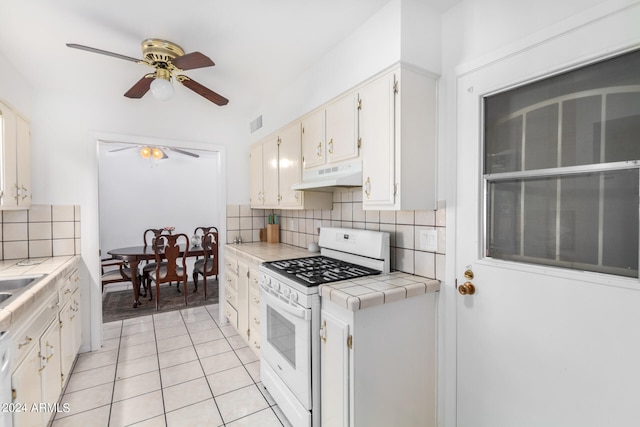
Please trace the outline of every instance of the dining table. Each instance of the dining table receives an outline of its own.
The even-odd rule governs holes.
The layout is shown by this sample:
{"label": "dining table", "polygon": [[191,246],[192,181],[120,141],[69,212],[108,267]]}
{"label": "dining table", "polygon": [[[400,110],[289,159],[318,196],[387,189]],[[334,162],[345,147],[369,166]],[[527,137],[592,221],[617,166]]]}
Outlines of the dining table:
{"label": "dining table", "polygon": [[[139,263],[143,261],[155,260],[155,252],[153,246],[142,246],[135,246],[112,249],[108,251],[108,254],[117,259],[127,262],[132,273],[137,272]],[[184,244],[180,246],[180,257],[184,256],[185,248],[187,251],[187,257],[193,257],[204,256],[204,251],[202,246],[191,246],[188,248]],[[140,282],[137,274],[131,274],[131,279],[134,295],[133,308],[139,307],[140,303],[139,299],[140,293]]]}

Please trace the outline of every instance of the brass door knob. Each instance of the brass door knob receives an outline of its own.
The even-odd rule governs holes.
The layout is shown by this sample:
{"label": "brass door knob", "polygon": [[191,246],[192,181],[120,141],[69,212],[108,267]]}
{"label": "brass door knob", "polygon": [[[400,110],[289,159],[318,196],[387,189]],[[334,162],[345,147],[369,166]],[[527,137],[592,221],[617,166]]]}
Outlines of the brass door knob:
{"label": "brass door knob", "polygon": [[464,284],[458,287],[458,290],[461,295],[473,295],[475,292],[475,286],[470,282],[465,282]]}

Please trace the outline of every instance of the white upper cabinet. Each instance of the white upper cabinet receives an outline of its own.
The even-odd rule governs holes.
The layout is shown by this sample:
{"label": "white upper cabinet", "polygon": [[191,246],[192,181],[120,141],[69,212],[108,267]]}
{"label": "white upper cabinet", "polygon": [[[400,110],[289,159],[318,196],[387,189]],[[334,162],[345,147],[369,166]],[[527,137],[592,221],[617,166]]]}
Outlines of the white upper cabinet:
{"label": "white upper cabinet", "polygon": [[305,209],[331,209],[332,203],[332,194],[309,191],[304,192],[291,189],[292,185],[299,183],[302,179],[301,160],[301,122],[295,122],[250,147],[250,187],[251,194],[249,201],[252,208]]}
{"label": "white upper cabinet", "polygon": [[322,165],[326,162],[325,151],[325,110],[321,109],[310,114],[302,119],[302,151],[303,167],[306,169]]}
{"label": "white upper cabinet", "polygon": [[365,85],[360,91],[359,131],[363,164],[363,208],[381,210],[431,210],[436,208],[436,79],[429,73],[398,67]]}
{"label": "white upper cabinet", "polygon": [[0,101],[0,140],[2,146],[0,156],[0,209],[26,209],[30,206],[31,198],[30,142],[29,122]]}
{"label": "white upper cabinet", "polygon": [[334,163],[359,157],[357,133],[358,113],[358,93],[350,93],[331,102],[324,107],[311,113],[302,119],[302,153],[304,170],[330,163]]}

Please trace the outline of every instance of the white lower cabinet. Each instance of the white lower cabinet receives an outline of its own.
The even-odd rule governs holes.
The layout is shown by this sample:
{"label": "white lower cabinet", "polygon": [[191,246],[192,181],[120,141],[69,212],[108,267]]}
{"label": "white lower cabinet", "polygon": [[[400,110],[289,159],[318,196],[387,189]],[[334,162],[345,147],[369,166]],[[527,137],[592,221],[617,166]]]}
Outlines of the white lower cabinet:
{"label": "white lower cabinet", "polygon": [[30,315],[12,325],[11,346],[11,381],[13,406],[22,410],[13,412],[13,427],[35,427],[46,426],[56,411],[62,409],[57,405],[63,388],[69,376],[76,356],[81,345],[81,313],[79,279],[77,269],[58,280],[57,288],[50,293],[41,305],[32,308]]}
{"label": "white lower cabinet", "polygon": [[13,372],[12,377],[13,403],[21,405],[20,410],[13,413],[13,423],[14,427],[25,427],[46,425],[43,422],[41,413],[30,410],[33,403],[37,403],[41,401],[41,382],[40,371],[41,367],[39,346],[32,345],[22,362]]}
{"label": "white lower cabinet", "polygon": [[230,322],[255,353],[259,356],[260,343],[259,330],[259,293],[258,289],[259,260],[240,259],[239,254],[232,248],[227,247],[225,251],[225,260],[224,279],[226,296],[224,312]]}
{"label": "white lower cabinet", "polygon": [[[40,338],[39,342],[40,352],[41,369],[40,374],[41,378],[42,394],[39,402],[47,404],[56,404],[62,389],[62,376],[60,359],[61,355],[60,334],[60,324],[56,317]],[[42,414],[46,413],[47,419],[51,414],[51,410],[44,410]]]}
{"label": "white lower cabinet", "polygon": [[321,314],[321,425],[329,427],[415,427],[434,427],[436,423],[436,293],[428,293],[413,297],[356,311],[347,310],[323,298]]}

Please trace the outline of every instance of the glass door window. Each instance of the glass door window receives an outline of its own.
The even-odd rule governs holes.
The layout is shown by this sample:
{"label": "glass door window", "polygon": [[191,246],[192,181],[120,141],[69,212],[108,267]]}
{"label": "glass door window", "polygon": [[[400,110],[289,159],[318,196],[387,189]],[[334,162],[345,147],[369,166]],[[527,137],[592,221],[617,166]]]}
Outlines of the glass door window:
{"label": "glass door window", "polygon": [[485,221],[485,250],[488,257],[634,277],[638,277],[640,150],[640,51],[636,51],[487,97],[484,101],[484,178],[486,198]]}

